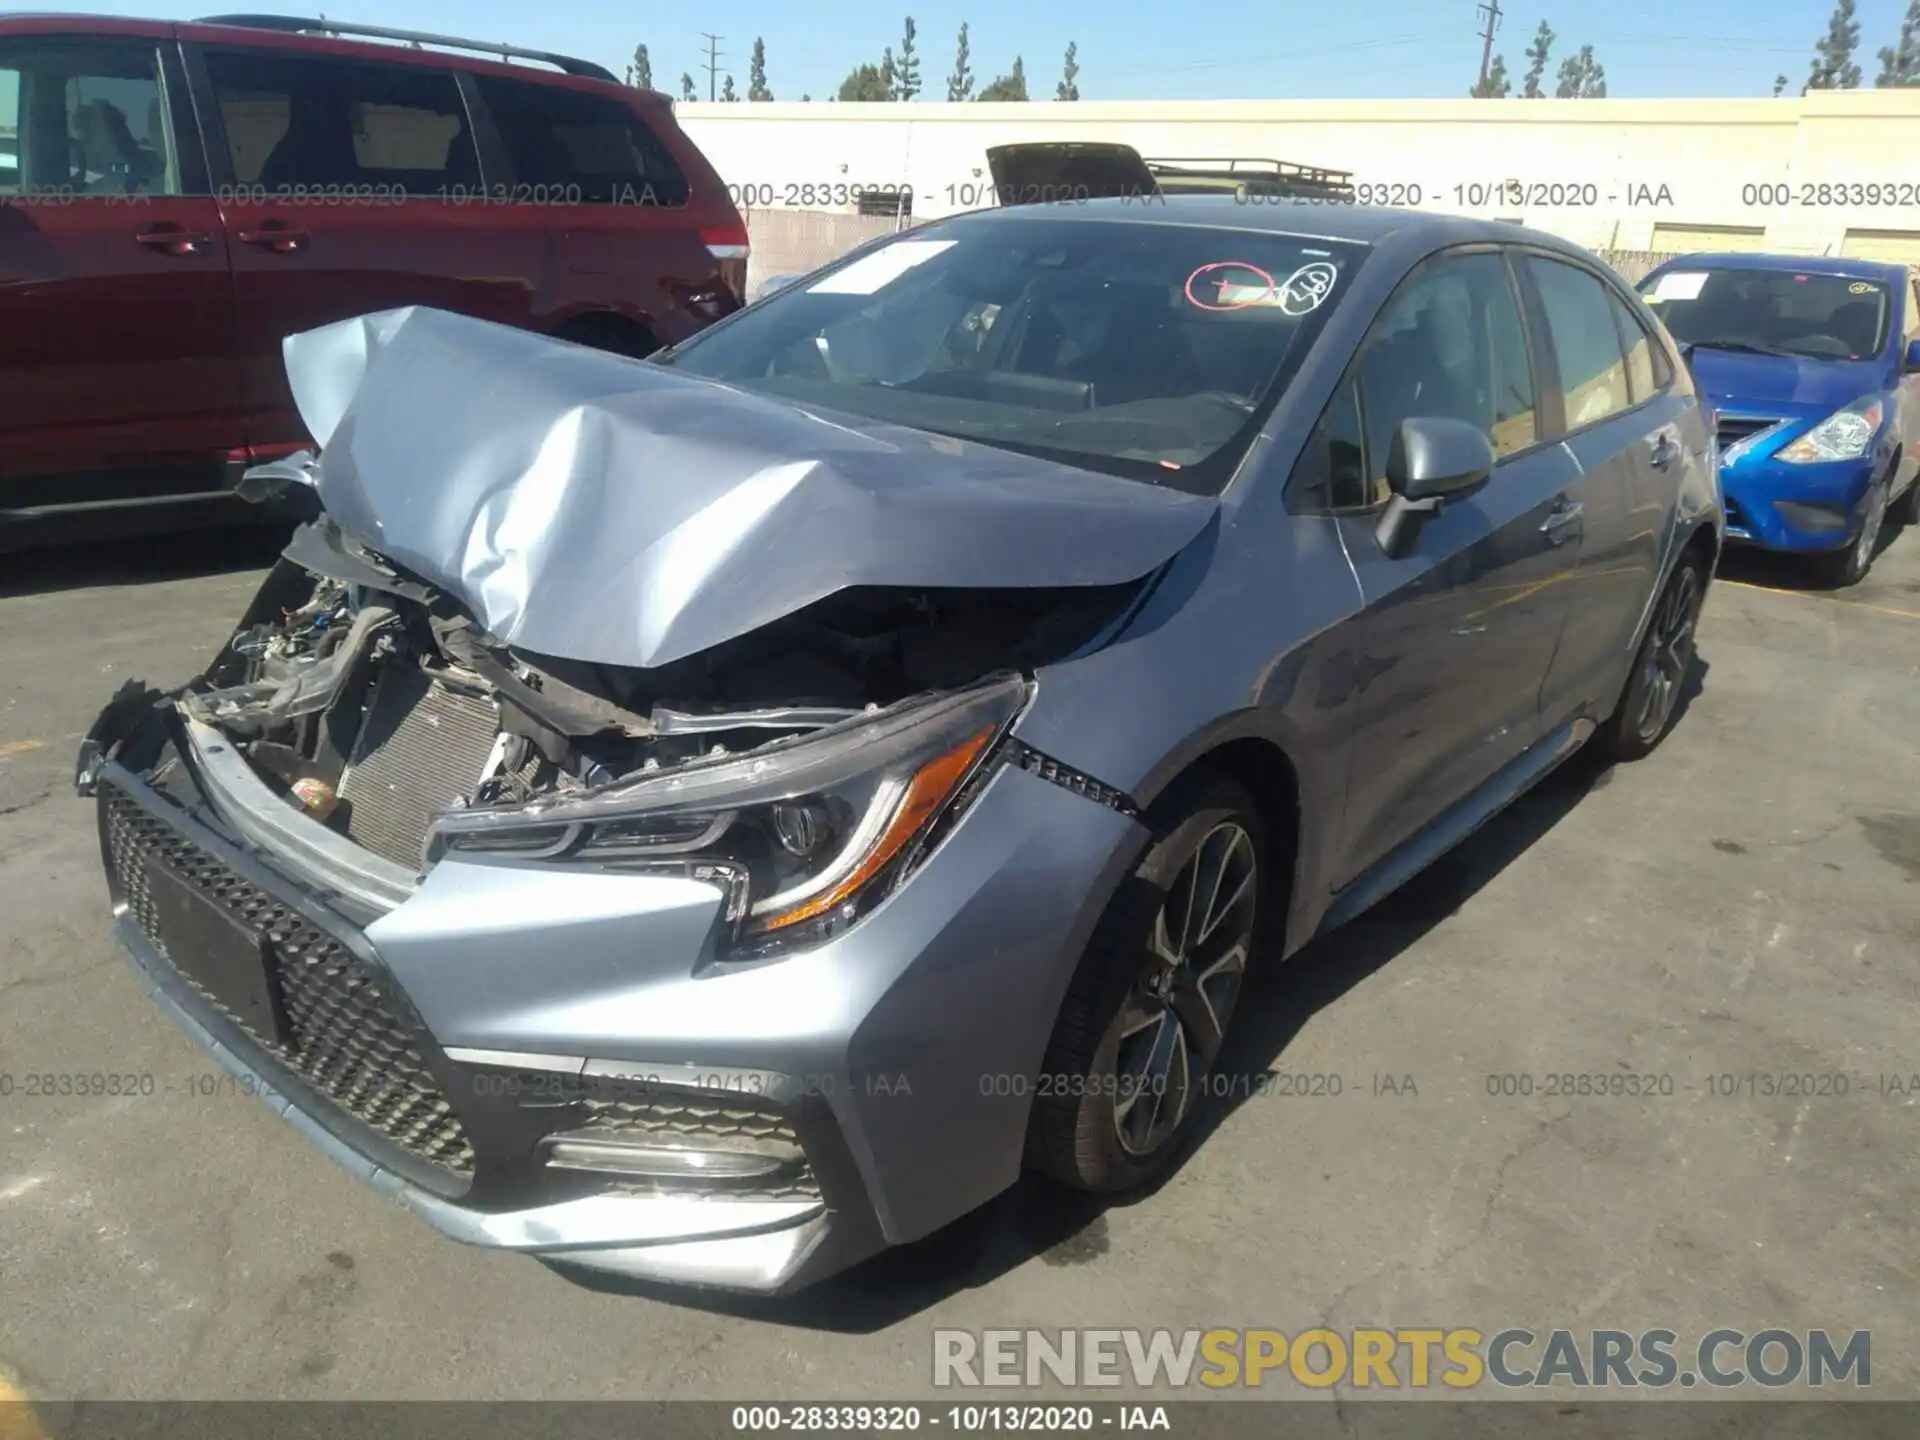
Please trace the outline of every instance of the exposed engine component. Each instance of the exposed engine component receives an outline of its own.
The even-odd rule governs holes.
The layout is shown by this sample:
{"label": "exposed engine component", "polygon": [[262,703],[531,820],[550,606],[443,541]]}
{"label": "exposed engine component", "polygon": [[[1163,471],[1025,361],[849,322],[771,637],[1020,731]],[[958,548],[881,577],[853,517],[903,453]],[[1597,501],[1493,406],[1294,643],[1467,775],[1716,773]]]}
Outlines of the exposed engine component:
{"label": "exposed engine component", "polygon": [[[490,637],[444,595],[345,537],[324,518],[299,532],[216,665],[176,702],[185,714],[226,734],[257,773],[308,815],[381,857],[409,868],[421,866],[433,819],[446,810],[519,805],[697,761],[725,758],[853,719],[910,697],[967,686],[989,673],[1031,669],[1086,645],[1126,612],[1140,585],[1064,591],[847,590],[750,634],[654,670],[604,666],[523,653]],[[824,819],[798,805],[781,813],[776,842],[799,856],[816,844]]]}

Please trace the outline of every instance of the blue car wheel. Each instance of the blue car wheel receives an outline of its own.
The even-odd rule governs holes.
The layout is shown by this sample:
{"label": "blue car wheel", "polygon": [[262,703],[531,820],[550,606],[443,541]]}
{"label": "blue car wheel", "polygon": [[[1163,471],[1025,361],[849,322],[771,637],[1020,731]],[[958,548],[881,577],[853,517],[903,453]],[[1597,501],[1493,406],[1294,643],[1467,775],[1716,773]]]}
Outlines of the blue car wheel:
{"label": "blue car wheel", "polygon": [[1889,508],[1890,474],[1876,480],[1865,499],[1861,525],[1853,543],[1843,550],[1820,556],[1820,563],[1829,581],[1838,588],[1857,584],[1869,572]]}

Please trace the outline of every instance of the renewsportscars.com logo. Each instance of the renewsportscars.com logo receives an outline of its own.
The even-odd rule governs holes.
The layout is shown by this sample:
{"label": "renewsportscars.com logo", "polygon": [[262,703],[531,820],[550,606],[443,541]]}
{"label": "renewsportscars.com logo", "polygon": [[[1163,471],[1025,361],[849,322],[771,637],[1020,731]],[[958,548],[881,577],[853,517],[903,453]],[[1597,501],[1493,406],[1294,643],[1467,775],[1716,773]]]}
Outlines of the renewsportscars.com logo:
{"label": "renewsportscars.com logo", "polygon": [[1712,1329],[1689,1346],[1673,1330],[1505,1330],[1357,1328],[1346,1332],[1315,1328],[1291,1335],[1271,1329],[1152,1330],[934,1330],[932,1379],[936,1387],[1120,1386],[1130,1383],[1137,1389],[1299,1386],[1321,1390],[1345,1383],[1356,1389],[1476,1388],[1489,1384],[1505,1388],[1711,1388],[1851,1385],[1869,1387],[1871,1332],[1855,1331],[1838,1345],[1826,1331]]}

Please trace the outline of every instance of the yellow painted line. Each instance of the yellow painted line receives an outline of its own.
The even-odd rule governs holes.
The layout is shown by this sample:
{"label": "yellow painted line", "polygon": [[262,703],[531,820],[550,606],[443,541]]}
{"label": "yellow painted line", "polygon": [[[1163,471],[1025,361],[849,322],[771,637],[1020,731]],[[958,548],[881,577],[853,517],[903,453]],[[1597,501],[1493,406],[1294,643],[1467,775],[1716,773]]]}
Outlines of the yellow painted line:
{"label": "yellow painted line", "polygon": [[0,743],[0,759],[44,748],[46,742],[39,740],[21,740]]}
{"label": "yellow painted line", "polygon": [[1850,608],[1866,610],[1912,620],[1920,620],[1920,612],[1912,611],[1860,601],[1845,601],[1833,596],[1813,592],[1761,585],[1750,582],[1721,577],[1719,582],[1729,586],[1802,599],[1844,605]]}
{"label": "yellow painted line", "polygon": [[48,1434],[25,1394],[1,1373],[0,1375],[0,1440],[49,1440]]}

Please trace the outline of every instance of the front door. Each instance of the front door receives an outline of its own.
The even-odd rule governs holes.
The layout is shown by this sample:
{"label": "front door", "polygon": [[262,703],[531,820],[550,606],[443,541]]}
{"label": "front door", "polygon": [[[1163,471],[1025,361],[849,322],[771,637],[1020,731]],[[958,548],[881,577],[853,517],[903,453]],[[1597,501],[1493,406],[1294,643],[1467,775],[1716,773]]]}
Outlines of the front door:
{"label": "front door", "polygon": [[[1354,684],[1348,700],[1353,746],[1339,872],[1350,881],[1469,794],[1541,737],[1538,695],[1564,625],[1566,580],[1577,564],[1582,530],[1566,496],[1579,471],[1563,449],[1545,442],[1535,379],[1512,275],[1499,251],[1484,249],[1430,259],[1402,284],[1376,322],[1328,419],[1354,433],[1344,450],[1357,457],[1364,493],[1339,521],[1366,606],[1350,627]],[[1389,555],[1376,538],[1388,447],[1401,420],[1414,417],[1464,419],[1487,431],[1500,462],[1485,487],[1430,518],[1405,554]]]}
{"label": "front door", "polygon": [[241,441],[233,306],[226,245],[176,62],[167,62],[160,38],[35,35],[0,39],[0,515],[14,518],[99,503],[171,497],[219,488],[219,457]]}

